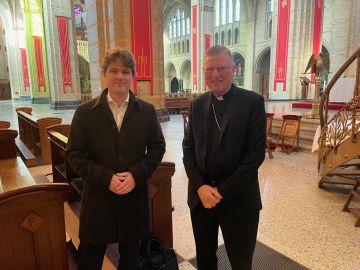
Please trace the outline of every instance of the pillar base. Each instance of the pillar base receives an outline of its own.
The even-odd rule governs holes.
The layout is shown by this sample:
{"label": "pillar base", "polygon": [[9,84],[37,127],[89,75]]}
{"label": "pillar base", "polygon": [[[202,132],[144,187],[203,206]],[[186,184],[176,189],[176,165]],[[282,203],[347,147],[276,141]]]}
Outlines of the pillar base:
{"label": "pillar base", "polygon": [[33,105],[34,104],[47,104],[51,103],[51,99],[49,98],[33,98],[31,100]]}
{"label": "pillar base", "polygon": [[31,96],[20,96],[19,99],[21,101],[30,101],[31,100]]}
{"label": "pillar base", "polygon": [[76,108],[80,103],[80,101],[78,100],[76,101],[53,101],[51,104],[50,108],[56,110],[63,110],[72,109],[76,109]]}

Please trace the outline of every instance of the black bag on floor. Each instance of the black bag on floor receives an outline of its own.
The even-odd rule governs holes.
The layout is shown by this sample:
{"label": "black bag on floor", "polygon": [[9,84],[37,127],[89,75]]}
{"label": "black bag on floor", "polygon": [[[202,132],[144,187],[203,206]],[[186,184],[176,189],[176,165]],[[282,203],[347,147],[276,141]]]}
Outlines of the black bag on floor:
{"label": "black bag on floor", "polygon": [[175,253],[173,249],[169,249],[163,246],[163,244],[158,239],[154,237],[150,237],[142,242],[140,258],[139,263],[139,270],[179,270],[178,265],[177,258]]}

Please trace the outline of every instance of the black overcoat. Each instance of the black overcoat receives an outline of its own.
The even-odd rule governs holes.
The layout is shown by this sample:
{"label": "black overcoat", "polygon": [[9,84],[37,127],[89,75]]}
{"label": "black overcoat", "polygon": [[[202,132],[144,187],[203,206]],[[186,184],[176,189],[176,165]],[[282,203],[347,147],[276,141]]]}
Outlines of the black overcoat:
{"label": "black overcoat", "polygon": [[[223,198],[217,208],[231,215],[245,213],[249,213],[258,211],[262,208],[258,179],[258,169],[265,157],[266,121],[263,98],[259,95],[250,91],[238,88],[232,85],[233,93],[226,108],[223,118],[223,130],[216,145],[215,157],[219,165],[217,169],[222,178],[217,180],[217,187]],[[202,185],[209,184],[209,179],[205,179],[206,173],[207,143],[209,132],[209,122],[211,118],[211,99],[212,92],[206,92],[193,101],[190,108],[189,123],[183,142],[183,160],[185,169],[189,179],[188,192],[188,204],[190,209],[194,209],[201,202],[196,190]]]}
{"label": "black overcoat", "polygon": [[[120,241],[125,242],[141,238],[148,232],[148,198],[147,181],[162,159],[165,149],[165,142],[155,109],[151,104],[137,98],[129,91],[129,102],[120,131],[118,131],[114,118],[107,101],[106,96],[108,92],[106,88],[100,96],[79,106],[74,115],[71,125],[66,154],[67,160],[75,172],[84,179],[84,187],[81,205],[79,239],[85,243],[98,245],[112,243]],[[109,183],[114,173],[131,171],[136,183],[135,188],[129,193],[125,195],[117,195],[109,191]]]}

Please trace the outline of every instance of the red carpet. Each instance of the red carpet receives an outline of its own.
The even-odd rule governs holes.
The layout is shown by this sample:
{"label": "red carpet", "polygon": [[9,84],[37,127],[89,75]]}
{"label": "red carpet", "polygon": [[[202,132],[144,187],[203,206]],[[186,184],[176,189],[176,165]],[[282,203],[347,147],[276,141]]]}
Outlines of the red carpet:
{"label": "red carpet", "polygon": [[[292,104],[292,108],[300,108],[311,109],[312,107],[312,101],[301,101],[297,102],[293,102]],[[345,105],[345,103],[329,103],[328,105],[328,109],[331,110],[338,110],[342,109]]]}

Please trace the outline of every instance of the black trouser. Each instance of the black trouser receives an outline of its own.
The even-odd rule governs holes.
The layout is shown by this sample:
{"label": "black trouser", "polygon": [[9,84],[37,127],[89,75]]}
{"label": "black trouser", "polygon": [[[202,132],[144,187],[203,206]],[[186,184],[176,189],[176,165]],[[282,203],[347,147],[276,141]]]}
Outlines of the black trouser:
{"label": "black trouser", "polygon": [[[101,270],[106,249],[106,245],[101,245],[99,246],[95,245],[91,245],[80,242],[79,249],[78,247],[79,261],[78,270]],[[137,270],[139,262],[139,240],[126,243],[119,243],[119,248],[120,258],[118,266],[118,269],[125,270]]]}
{"label": "black trouser", "polygon": [[259,212],[248,214],[226,215],[217,209],[216,207],[211,209],[205,209],[201,203],[193,210],[191,210],[191,217],[196,247],[197,262],[198,270],[217,270],[217,258],[216,253],[218,246],[218,231],[220,225],[222,232],[226,250],[233,270],[252,270],[252,260],[255,247],[259,218]]}

